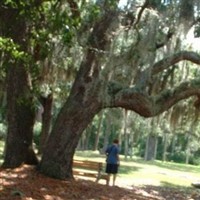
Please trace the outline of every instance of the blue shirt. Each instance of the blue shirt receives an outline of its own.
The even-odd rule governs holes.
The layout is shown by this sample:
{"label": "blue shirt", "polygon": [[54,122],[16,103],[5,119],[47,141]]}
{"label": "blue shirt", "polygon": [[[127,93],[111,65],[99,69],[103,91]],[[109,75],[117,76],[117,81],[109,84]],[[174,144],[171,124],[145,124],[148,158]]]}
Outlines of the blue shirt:
{"label": "blue shirt", "polygon": [[113,144],[114,145],[109,146],[106,150],[107,158],[107,163],[112,164],[117,164],[118,162],[119,147],[118,146]]}

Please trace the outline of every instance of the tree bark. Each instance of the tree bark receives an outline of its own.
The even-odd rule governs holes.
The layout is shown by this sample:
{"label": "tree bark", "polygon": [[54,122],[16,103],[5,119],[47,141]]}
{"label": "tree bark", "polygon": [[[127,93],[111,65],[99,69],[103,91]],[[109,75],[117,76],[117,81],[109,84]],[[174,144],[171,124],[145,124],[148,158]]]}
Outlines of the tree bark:
{"label": "tree bark", "polygon": [[167,157],[167,153],[168,141],[168,133],[164,132],[163,135],[163,150],[162,157],[162,161],[165,162]]}
{"label": "tree bark", "polygon": [[145,157],[145,159],[146,161],[155,160],[157,151],[157,134],[155,133],[156,123],[154,118],[152,118],[151,123],[151,128],[150,132],[148,136],[148,138],[146,142]]}
{"label": "tree bark", "polygon": [[8,74],[7,85],[7,111],[8,125],[8,129],[5,148],[5,156],[4,160],[3,167],[8,168],[14,168],[19,166],[24,163],[28,164],[32,164],[34,165],[38,164],[38,161],[32,147],[33,133],[33,127],[35,118],[35,114],[34,109],[32,105],[32,96],[26,96],[28,92],[29,88],[27,86],[27,75],[24,68],[23,64],[10,67]]}
{"label": "tree bark", "polygon": [[157,144],[157,136],[153,135],[150,134],[148,137],[146,144],[145,156],[145,160],[147,161],[154,160],[156,158]]}
{"label": "tree bark", "polygon": [[98,103],[91,102],[92,99],[86,103],[81,103],[78,101],[82,95],[78,92],[73,98],[69,99],[61,111],[58,117],[47,144],[45,149],[43,155],[39,168],[41,172],[51,177],[62,179],[69,178],[73,178],[72,169],[72,165],[73,157],[75,150],[80,138],[83,131],[92,120],[95,114],[98,113],[100,107]]}
{"label": "tree bark", "polygon": [[[7,52],[7,58],[6,62],[7,66],[7,113],[8,129],[5,148],[5,157],[3,167],[10,168],[14,168],[19,166],[24,163],[31,164],[37,164],[38,161],[32,147],[33,131],[33,126],[35,118],[34,108],[33,103],[33,97],[30,90],[31,85],[27,68],[26,58],[16,58],[14,62],[10,63],[10,57],[14,56],[11,52]],[[27,28],[26,19],[20,15],[20,9],[14,8],[7,6],[3,5],[3,1],[0,5],[0,12],[1,32],[2,36],[8,38],[12,38],[14,44],[19,46],[18,50],[27,53],[27,49],[28,42],[27,37]]]}
{"label": "tree bark", "polygon": [[104,51],[109,42],[108,41],[108,37],[106,33],[115,18],[116,14],[115,12],[110,12],[109,13],[107,9],[104,16],[94,24],[93,30],[90,35],[88,39],[88,48],[86,52],[85,57],[81,64],[74,83],[70,93],[68,99],[61,110],[54,125],[53,129],[48,140],[46,147],[43,153],[43,157],[39,166],[39,170],[43,173],[49,176],[60,179],[71,178],[73,177],[72,170],[72,163],[75,150],[82,133],[92,120],[95,115],[103,108],[102,103],[102,88],[104,88],[100,79],[100,68],[99,59],[100,55],[99,52]]}

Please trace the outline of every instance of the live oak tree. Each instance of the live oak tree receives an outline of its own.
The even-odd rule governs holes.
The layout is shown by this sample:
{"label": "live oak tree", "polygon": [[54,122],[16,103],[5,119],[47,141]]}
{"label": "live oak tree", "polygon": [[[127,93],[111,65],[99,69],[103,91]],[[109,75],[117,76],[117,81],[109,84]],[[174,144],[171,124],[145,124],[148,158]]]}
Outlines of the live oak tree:
{"label": "live oak tree", "polygon": [[[125,21],[125,29],[131,29],[126,31],[124,30],[125,34],[132,34],[132,36],[127,36],[127,42],[132,39],[132,45],[126,46],[121,50],[114,44],[119,42],[116,35],[121,32],[122,24],[115,20],[121,15],[115,4],[110,4],[107,1],[100,5],[104,8],[99,17],[91,28],[86,44],[83,59],[68,98],[57,118],[50,136],[40,164],[40,171],[49,176],[60,178],[72,177],[72,161],[75,150],[80,137],[83,131],[99,111],[105,108],[110,108],[121,107],[135,112],[144,117],[153,117],[167,110],[181,100],[185,99],[192,96],[197,96],[200,92],[199,88],[200,80],[196,79],[186,81],[179,84],[173,88],[167,88],[153,89],[159,85],[154,85],[154,81],[159,73],[163,73],[160,79],[164,78],[165,73],[170,73],[171,67],[174,68],[179,61],[186,60],[200,65],[200,57],[197,53],[188,51],[180,51],[180,48],[176,49],[170,47],[170,51],[165,51],[165,47],[169,44],[171,40],[178,41],[178,39],[174,36],[179,30],[172,30],[161,23],[159,28],[158,24],[160,17],[159,12],[152,9],[151,2],[147,1],[143,3],[137,13],[131,14],[134,16],[129,15],[129,21]],[[128,66],[131,66],[132,72],[127,76],[123,77],[128,70]],[[167,28],[168,32],[162,32],[160,28]],[[120,79],[124,81],[119,84]],[[127,70],[124,73],[122,68]]]}
{"label": "live oak tree", "polygon": [[[199,8],[198,1],[190,1],[190,4],[185,0],[174,3],[170,1],[129,1],[129,6],[122,8],[118,7],[118,1],[98,1],[90,4],[83,1],[78,2],[69,0],[63,6],[69,9],[69,16],[76,22],[73,26],[67,27],[66,31],[70,33],[70,41],[74,41],[69,46],[69,56],[73,55],[76,59],[75,63],[80,65],[77,72],[69,94],[55,121],[44,150],[42,158],[39,164],[39,170],[43,173],[49,176],[61,179],[73,177],[72,170],[72,162],[74,153],[79,140],[83,132],[91,122],[95,115],[105,108],[122,108],[133,111],[146,118],[156,116],[167,110],[181,100],[194,96],[199,97],[200,89],[200,80],[196,77],[177,84],[173,87],[170,86],[169,78],[175,68],[178,68],[178,63],[185,60],[200,65],[200,57],[198,53],[181,49],[181,39],[183,40],[181,32],[186,33],[188,29],[195,25],[198,30],[198,12],[194,13],[195,11],[194,7]],[[19,138],[18,134],[13,134],[13,140],[15,136],[21,142],[24,140]],[[14,102],[10,102],[10,106],[16,104],[16,99]],[[187,21],[183,20],[187,12]],[[24,122],[19,118],[19,123]],[[62,18],[68,17],[65,14]],[[69,34],[66,40],[69,41]],[[67,66],[73,63],[66,63]],[[55,6],[59,3],[55,1]],[[20,111],[25,109],[20,107]],[[15,143],[12,139],[10,143]],[[9,157],[5,159],[9,162]],[[17,93],[21,96],[24,94]]]}
{"label": "live oak tree", "polygon": [[29,57],[28,59],[29,44],[28,37],[29,33],[28,18],[24,18],[24,15],[19,11],[25,10],[27,11],[31,8],[25,4],[21,4],[18,2],[4,2],[4,1],[0,3],[0,21],[1,27],[0,31],[1,41],[1,49],[4,53],[3,62],[2,62],[6,69],[6,81],[7,85],[6,89],[7,95],[7,117],[8,127],[6,143],[5,148],[5,157],[3,165],[5,167],[10,167],[12,168],[17,167],[23,163],[32,164],[37,164],[38,161],[32,147],[33,129],[35,118],[35,114],[33,101],[34,97],[31,93],[31,83],[28,69]]}
{"label": "live oak tree", "polygon": [[[57,30],[59,26],[56,22],[57,18],[55,16],[49,17],[49,13],[45,11],[48,5],[42,5],[43,1],[2,1],[0,5],[1,12],[0,17],[1,29],[0,33],[1,39],[1,51],[2,59],[1,66],[4,70],[6,75],[7,89],[7,115],[8,129],[5,150],[5,157],[3,167],[9,167],[13,168],[19,166],[23,163],[34,164],[38,163],[37,159],[32,147],[33,135],[33,126],[35,122],[36,105],[38,101],[42,104],[44,111],[42,117],[42,123],[43,121],[41,143],[44,144],[50,128],[52,104],[53,99],[51,90],[47,89],[43,90],[41,86],[42,85],[52,84],[54,78],[48,78],[54,76],[52,66],[55,61],[52,57],[52,49],[55,44],[51,37],[51,35],[63,30]],[[53,11],[56,2],[52,1],[53,8],[51,8]],[[51,26],[47,20],[47,19],[51,21]],[[59,23],[61,23],[68,19],[64,19]],[[56,60],[60,59],[58,54]],[[65,33],[61,36],[65,37]],[[41,146],[42,151],[43,146]]]}

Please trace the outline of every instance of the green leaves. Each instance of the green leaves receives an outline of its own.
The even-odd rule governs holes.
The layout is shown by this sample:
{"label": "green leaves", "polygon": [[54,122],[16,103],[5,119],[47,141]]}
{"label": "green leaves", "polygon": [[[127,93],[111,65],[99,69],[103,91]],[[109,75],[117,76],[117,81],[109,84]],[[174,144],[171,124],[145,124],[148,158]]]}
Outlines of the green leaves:
{"label": "green leaves", "polygon": [[11,0],[5,0],[5,5],[11,6],[12,8],[16,8],[17,7],[17,3],[15,1]]}
{"label": "green leaves", "polygon": [[11,38],[8,38],[0,37],[0,47],[1,51],[5,51],[3,52],[7,54],[13,59],[20,59],[24,60],[28,59],[28,55],[23,51],[21,51],[19,45],[15,44]]}

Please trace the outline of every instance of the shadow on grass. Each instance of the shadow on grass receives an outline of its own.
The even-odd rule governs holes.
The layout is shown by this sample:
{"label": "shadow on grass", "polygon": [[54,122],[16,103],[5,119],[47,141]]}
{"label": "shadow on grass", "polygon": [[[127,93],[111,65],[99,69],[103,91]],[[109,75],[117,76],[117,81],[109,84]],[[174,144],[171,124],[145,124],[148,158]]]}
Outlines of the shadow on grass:
{"label": "shadow on grass", "polygon": [[125,174],[125,175],[134,173],[135,172],[140,170],[142,168],[134,166],[120,165],[119,172],[120,170],[120,174]]}
{"label": "shadow on grass", "polygon": [[162,181],[160,182],[162,187],[167,188],[174,188],[182,190],[185,190],[190,189],[188,190],[192,189],[192,186],[188,187],[189,186],[181,185],[182,186],[175,184],[165,181]]}
{"label": "shadow on grass", "polygon": [[0,199],[4,200],[23,199],[67,199],[72,200],[99,199],[122,200],[127,199],[131,200],[135,199],[140,200],[181,200],[191,199],[195,200],[199,199],[199,195],[194,198],[190,194],[183,190],[179,190],[171,188],[159,186],[154,186],[148,185],[140,187],[133,187],[129,188],[121,187],[109,187],[105,185],[95,183],[94,181],[84,180],[79,179],[77,180],[62,180],[54,179],[47,177],[35,170],[35,167],[24,165],[19,168],[6,170],[0,169],[2,176]]}
{"label": "shadow on grass", "polygon": [[162,182],[162,184],[161,186],[157,186],[147,185],[140,188],[142,188],[149,194],[156,194],[156,196],[160,197],[164,197],[161,199],[169,200],[173,200],[171,199],[178,200],[184,200],[188,199],[195,200],[199,200],[200,198],[200,193],[197,191],[198,192],[194,193],[193,188],[189,187],[173,185],[174,184],[170,184],[167,182]]}

